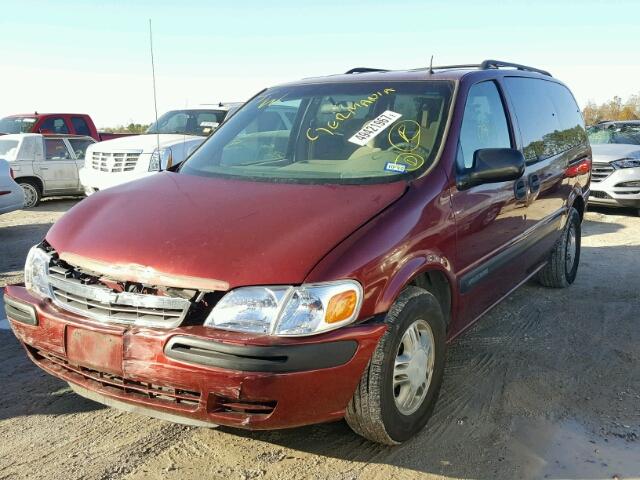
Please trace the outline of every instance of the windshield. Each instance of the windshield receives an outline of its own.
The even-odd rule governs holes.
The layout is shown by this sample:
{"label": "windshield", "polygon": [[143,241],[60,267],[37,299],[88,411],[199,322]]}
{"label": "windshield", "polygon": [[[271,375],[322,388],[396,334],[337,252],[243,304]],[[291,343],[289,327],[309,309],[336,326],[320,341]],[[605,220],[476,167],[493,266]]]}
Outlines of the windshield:
{"label": "windshield", "polygon": [[146,134],[180,134],[205,136],[210,134],[223,120],[227,112],[220,110],[179,110],[167,112],[148,128]]}
{"label": "windshield", "polygon": [[30,132],[32,128],[36,121],[36,118],[32,117],[6,117],[0,120],[0,133],[12,134]]}
{"label": "windshield", "polygon": [[623,144],[640,145],[640,123],[609,123],[592,126],[587,129],[589,140],[591,144]]}
{"label": "windshield", "polygon": [[17,149],[19,144],[18,140],[9,140],[0,138],[0,158],[7,160],[14,160],[16,157]]}
{"label": "windshield", "polygon": [[390,82],[331,83],[278,87],[267,90],[246,104],[211,136],[181,167],[181,173],[208,176],[229,176],[279,182],[356,183],[389,181],[427,169],[435,160],[443,136],[454,84],[444,81]]}

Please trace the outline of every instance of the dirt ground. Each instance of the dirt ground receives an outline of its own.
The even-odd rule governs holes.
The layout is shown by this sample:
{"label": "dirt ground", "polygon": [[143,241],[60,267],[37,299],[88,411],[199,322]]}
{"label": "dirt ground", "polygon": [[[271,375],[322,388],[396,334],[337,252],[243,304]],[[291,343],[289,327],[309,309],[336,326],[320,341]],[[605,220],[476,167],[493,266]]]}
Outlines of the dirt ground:
{"label": "dirt ground", "polygon": [[[0,319],[0,479],[232,479],[366,479],[453,478],[492,479],[536,478],[571,479],[640,478],[640,220],[632,211],[600,210],[588,213],[584,225],[582,259],[576,284],[565,290],[549,290],[530,282],[492,311],[450,348],[443,389],[432,420],[421,434],[403,446],[391,448],[374,445],[353,434],[343,422],[284,431],[254,433],[225,429],[190,428],[113,410],[74,395],[66,384],[45,374],[30,363],[4,321]],[[0,216],[0,286],[22,280],[22,266],[29,247],[39,241],[51,224],[76,201],[46,201],[39,208]]]}

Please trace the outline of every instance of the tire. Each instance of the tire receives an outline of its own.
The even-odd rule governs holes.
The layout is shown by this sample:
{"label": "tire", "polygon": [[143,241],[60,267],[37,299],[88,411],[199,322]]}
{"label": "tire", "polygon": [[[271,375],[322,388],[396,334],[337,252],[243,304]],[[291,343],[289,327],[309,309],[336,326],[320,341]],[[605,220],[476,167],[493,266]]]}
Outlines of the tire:
{"label": "tire", "polygon": [[29,180],[18,180],[17,184],[18,183],[22,189],[24,194],[25,200],[24,208],[33,208],[39,204],[42,197],[42,192],[40,187],[35,181]]}
{"label": "tire", "polygon": [[[349,426],[358,434],[374,442],[390,445],[402,443],[412,437],[425,426],[433,411],[441,387],[445,361],[446,341],[446,327],[441,308],[435,296],[421,288],[410,286],[403,291],[386,316],[385,321],[388,325],[388,329],[381,339],[366,369],[346,410],[345,418]],[[413,405],[413,412],[406,408],[404,413],[401,409],[401,388],[412,388],[409,381],[401,387],[394,384],[395,380],[403,376],[394,368],[397,358],[401,358],[410,328],[421,328],[417,344],[421,346],[425,339],[433,341],[433,355],[414,354],[415,362],[407,367],[406,372],[417,372],[412,378],[422,378],[421,366],[429,364],[429,361],[421,362],[427,358],[432,359],[431,379],[424,382],[427,387],[417,391],[425,392],[417,404]],[[428,370],[424,377],[429,378]]]}
{"label": "tire", "polygon": [[581,247],[581,221],[579,213],[574,208],[570,208],[567,221],[561,237],[555,245],[550,255],[548,262],[538,274],[538,280],[543,286],[553,288],[566,288],[574,282],[576,277],[579,264]]}

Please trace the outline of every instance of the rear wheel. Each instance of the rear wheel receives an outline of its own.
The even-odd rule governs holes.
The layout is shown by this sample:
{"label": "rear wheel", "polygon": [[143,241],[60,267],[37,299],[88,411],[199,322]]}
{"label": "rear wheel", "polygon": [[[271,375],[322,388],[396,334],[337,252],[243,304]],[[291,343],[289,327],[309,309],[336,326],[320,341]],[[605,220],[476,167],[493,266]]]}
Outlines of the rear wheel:
{"label": "rear wheel", "polygon": [[412,286],[405,289],[387,315],[385,321],[389,328],[380,341],[348,407],[345,416],[347,423],[355,432],[372,441],[385,444],[397,444],[409,439],[425,426],[433,410],[441,386],[445,359],[445,324],[440,305],[434,296],[425,290]]}
{"label": "rear wheel", "polygon": [[538,274],[538,279],[543,286],[555,288],[565,288],[574,282],[576,277],[579,263],[581,247],[581,222],[579,213],[573,208],[570,208],[567,221],[562,235],[554,247],[552,251],[548,262]]}
{"label": "rear wheel", "polygon": [[42,197],[42,193],[39,185],[36,184],[36,182],[28,180],[18,180],[18,183],[21,187],[23,191],[25,200],[24,207],[27,208],[32,208],[38,205]]}

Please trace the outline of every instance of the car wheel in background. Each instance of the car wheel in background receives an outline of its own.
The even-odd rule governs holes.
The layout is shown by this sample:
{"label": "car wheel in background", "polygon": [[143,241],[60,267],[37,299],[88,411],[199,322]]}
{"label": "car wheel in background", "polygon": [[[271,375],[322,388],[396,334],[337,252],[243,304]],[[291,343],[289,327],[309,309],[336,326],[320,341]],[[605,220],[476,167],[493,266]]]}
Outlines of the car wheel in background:
{"label": "car wheel in background", "polygon": [[576,277],[579,263],[581,246],[581,227],[580,214],[573,208],[569,209],[567,222],[562,235],[554,247],[552,251],[548,262],[538,274],[538,279],[541,284],[547,287],[558,288],[564,288],[573,283]]}
{"label": "car wheel in background", "polygon": [[32,181],[26,180],[19,180],[18,183],[22,189],[24,193],[25,201],[24,208],[32,208],[38,205],[41,199],[42,195],[39,185]]}
{"label": "car wheel in background", "polygon": [[426,290],[412,286],[405,289],[384,318],[389,328],[380,341],[346,410],[345,418],[350,427],[358,434],[372,441],[385,444],[397,444],[409,439],[424,427],[432,413],[441,386],[444,369],[446,344],[445,339],[445,324],[441,308],[436,298]]}

